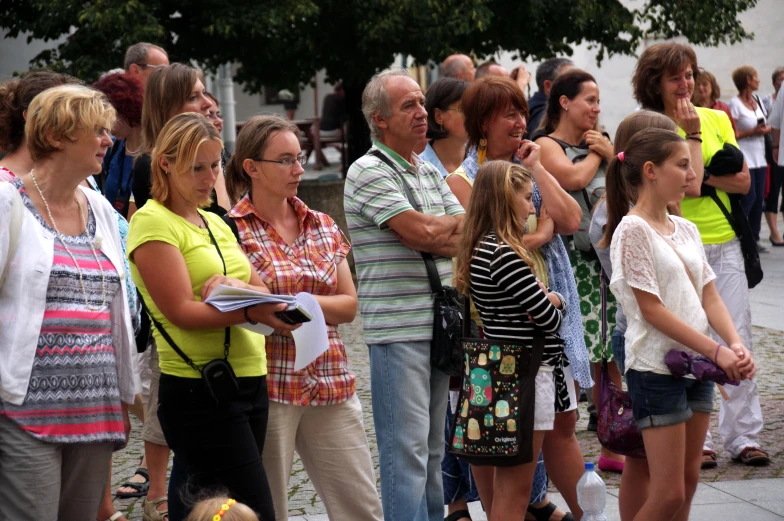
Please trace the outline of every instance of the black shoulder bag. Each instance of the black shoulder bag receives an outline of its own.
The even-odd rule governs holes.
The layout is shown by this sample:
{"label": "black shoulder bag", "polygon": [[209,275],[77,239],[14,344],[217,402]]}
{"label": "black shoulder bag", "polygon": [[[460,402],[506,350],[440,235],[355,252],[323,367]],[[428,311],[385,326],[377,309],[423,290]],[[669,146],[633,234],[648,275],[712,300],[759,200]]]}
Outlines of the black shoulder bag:
{"label": "black shoulder bag", "polygon": [[[425,264],[431,290],[434,301],[434,313],[433,332],[431,342],[431,365],[437,368],[449,376],[459,376],[463,367],[463,353],[460,339],[461,333],[461,323],[463,319],[468,320],[467,316],[463,317],[460,311],[461,299],[456,289],[450,286],[442,285],[436,265],[432,255],[427,252],[420,252]],[[373,150],[368,152],[382,161],[398,175],[398,170],[391,160],[379,150]],[[401,176],[400,180],[407,199],[413,208],[418,210],[418,206],[405,180]]]}
{"label": "black shoulder bag", "polygon": [[[184,360],[186,364],[201,374],[203,380],[208,392],[217,404],[233,398],[237,395],[239,388],[236,376],[228,360],[230,345],[230,327],[225,327],[224,346],[224,359],[215,359],[200,368],[176,344],[157,319],[149,312],[149,308],[145,306],[154,325],[161,335],[178,355]],[[210,239],[217,251],[223,265],[223,273],[226,277],[226,265],[220,249],[204,217],[200,215],[208,232]]]}
{"label": "black shoulder bag", "polygon": [[763,272],[756,243],[753,237],[750,224],[747,217],[743,211],[740,204],[740,197],[729,194],[732,212],[730,212],[723,203],[714,189],[710,191],[710,196],[720,209],[728,222],[739,239],[743,257],[746,276],[749,289],[753,288],[761,282],[763,278]]}

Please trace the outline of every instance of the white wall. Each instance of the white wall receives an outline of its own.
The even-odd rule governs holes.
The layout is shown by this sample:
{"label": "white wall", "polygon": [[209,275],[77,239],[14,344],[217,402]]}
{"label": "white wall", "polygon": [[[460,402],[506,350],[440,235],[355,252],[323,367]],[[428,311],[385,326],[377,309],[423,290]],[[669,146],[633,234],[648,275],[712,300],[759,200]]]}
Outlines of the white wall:
{"label": "white wall", "polygon": [[[715,75],[722,91],[722,100],[726,101],[738,93],[732,81],[731,73],[734,68],[744,65],[750,65],[756,68],[761,80],[760,97],[772,91],[771,76],[774,69],[779,66],[784,66],[784,58],[782,34],[784,30],[784,0],[760,0],[756,7],[742,14],[740,19],[745,29],[755,34],[755,39],[731,46],[724,45],[715,48],[695,47],[699,65]],[[638,106],[632,95],[631,79],[636,62],[635,58],[623,56],[604,60],[600,68],[596,64],[596,51],[589,50],[585,44],[575,48],[571,58],[577,66],[586,70],[595,76],[600,87],[602,112],[600,121],[613,136],[619,122]],[[496,60],[510,70],[520,64],[511,59],[512,53],[502,53]],[[531,94],[537,90],[534,79],[537,62],[525,62],[526,67],[532,74]],[[646,42],[647,47],[657,42]]]}

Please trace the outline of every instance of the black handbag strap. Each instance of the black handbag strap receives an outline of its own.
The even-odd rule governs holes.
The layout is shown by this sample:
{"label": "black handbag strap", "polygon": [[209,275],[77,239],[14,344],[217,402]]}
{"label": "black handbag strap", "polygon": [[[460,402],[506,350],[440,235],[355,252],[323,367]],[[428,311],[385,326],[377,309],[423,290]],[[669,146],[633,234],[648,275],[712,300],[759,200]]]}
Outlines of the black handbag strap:
{"label": "black handbag strap", "polygon": [[[428,252],[419,252],[424,260],[432,294],[440,293],[443,289],[439,274],[433,256]],[[414,209],[418,211],[418,206],[403,176],[399,172],[393,161],[378,149],[373,149],[367,153],[379,159],[392,169],[395,174],[399,175],[404,192],[409,202]]]}
{"label": "black handbag strap", "polygon": [[[161,323],[155,318],[139,292],[139,297],[152,322],[161,335],[178,355],[182,358],[185,363],[196,371],[201,373],[202,369],[195,364],[192,359],[185,354],[166,331]],[[210,237],[211,242],[215,247],[221,260],[223,267],[223,273],[225,277],[227,273],[226,264],[221,251],[206,221],[200,213],[199,215]],[[224,360],[228,359],[230,344],[230,327],[226,327],[224,338]]]}
{"label": "black handbag strap", "polygon": [[715,190],[711,192],[710,196],[720,209],[733,230],[738,238],[742,235],[739,230],[736,222],[729,211],[719,197]]}

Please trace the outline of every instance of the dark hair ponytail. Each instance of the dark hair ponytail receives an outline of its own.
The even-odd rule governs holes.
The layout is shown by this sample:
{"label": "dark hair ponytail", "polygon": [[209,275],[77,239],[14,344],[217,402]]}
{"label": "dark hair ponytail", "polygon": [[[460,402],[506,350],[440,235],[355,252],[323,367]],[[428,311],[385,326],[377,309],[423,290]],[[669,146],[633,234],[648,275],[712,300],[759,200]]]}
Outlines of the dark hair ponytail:
{"label": "dark hair ponytail", "polygon": [[547,101],[546,112],[540,127],[547,134],[553,133],[560,123],[561,114],[564,109],[561,107],[560,100],[561,96],[566,96],[570,101],[578,96],[582,90],[584,83],[589,82],[597,83],[595,79],[590,73],[580,69],[572,68],[558,75],[557,75],[552,85]]}
{"label": "dark hair ponytail", "polygon": [[627,189],[623,171],[624,165],[618,157],[614,157],[610,162],[606,170],[605,187],[605,195],[607,211],[607,220],[604,229],[604,235],[599,244],[600,248],[608,248],[611,242],[613,233],[619,224],[622,218],[628,213],[630,204],[630,197]]}
{"label": "dark hair ponytail", "polygon": [[610,161],[606,173],[606,188],[607,220],[604,235],[598,246],[605,248],[610,246],[613,234],[624,216],[628,213],[630,203],[636,199],[637,188],[643,183],[643,167],[646,163],[650,162],[658,166],[667,160],[673,153],[678,145],[684,145],[684,139],[673,131],[660,128],[646,128],[633,135],[626,146],[626,150],[619,153],[623,155],[623,161],[617,156]]}

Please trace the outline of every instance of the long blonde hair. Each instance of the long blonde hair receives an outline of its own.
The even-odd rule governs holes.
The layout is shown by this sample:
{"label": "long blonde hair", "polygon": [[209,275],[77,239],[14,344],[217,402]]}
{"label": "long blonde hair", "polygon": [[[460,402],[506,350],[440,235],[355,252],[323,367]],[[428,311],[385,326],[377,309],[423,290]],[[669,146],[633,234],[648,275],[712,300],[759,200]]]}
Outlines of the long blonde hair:
{"label": "long blonde hair", "polygon": [[523,243],[523,236],[528,215],[520,215],[517,208],[517,194],[533,182],[531,174],[521,166],[507,161],[492,161],[484,163],[480,168],[473,185],[464,223],[463,233],[457,259],[456,286],[461,293],[467,294],[470,287],[470,264],[476,246],[488,232],[494,231],[498,239],[506,244],[535,271],[532,256]]}
{"label": "long blonde hair", "polygon": [[[230,499],[228,496],[222,495],[199,501],[193,508],[185,521],[212,521],[216,516],[220,517],[221,521],[258,521],[258,518],[251,508],[244,504],[238,502],[230,505],[227,503]],[[221,517],[218,512],[222,510],[224,505],[228,506]]]}

